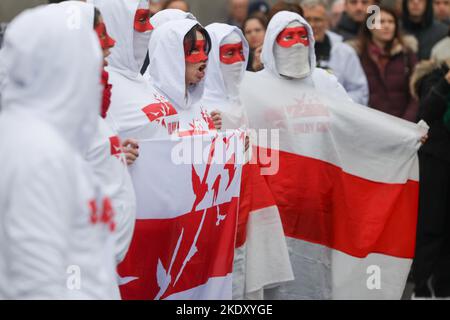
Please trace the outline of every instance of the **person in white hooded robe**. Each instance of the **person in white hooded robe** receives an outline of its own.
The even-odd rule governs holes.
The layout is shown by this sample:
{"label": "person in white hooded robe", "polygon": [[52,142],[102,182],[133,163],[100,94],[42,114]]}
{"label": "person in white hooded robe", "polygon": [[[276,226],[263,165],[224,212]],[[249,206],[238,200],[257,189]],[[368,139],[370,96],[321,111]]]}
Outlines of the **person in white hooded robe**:
{"label": "person in white hooded robe", "polygon": [[210,113],[217,112],[222,113],[222,129],[236,129],[248,127],[246,115],[239,98],[239,86],[244,76],[249,55],[249,46],[247,41],[239,28],[225,24],[219,23],[214,23],[205,27],[211,38],[211,52],[209,56],[210,60],[207,69],[205,83],[205,92],[202,101],[205,105],[211,107]]}
{"label": "person in white hooded robe", "polygon": [[147,139],[169,135],[176,126],[177,120],[174,110],[166,105],[167,99],[157,93],[141,75],[140,70],[144,62],[151,33],[154,28],[150,23],[149,0],[88,0],[88,2],[93,3],[101,12],[112,38],[116,40],[115,46],[107,60],[108,64],[107,68],[112,86],[111,104],[106,120],[122,139]]}
{"label": "person in white hooded robe", "polygon": [[[85,155],[86,160],[91,164],[96,178],[98,182],[104,189],[105,194],[111,199],[116,216],[116,260],[118,265],[124,259],[132,238],[134,228],[136,204],[135,194],[130,175],[127,168],[127,160],[118,133],[113,130],[105,120],[110,103],[109,94],[108,73],[104,70],[102,77],[104,86],[101,112],[98,117],[98,129],[92,140],[90,146]],[[103,52],[103,57],[107,58],[110,49],[114,46],[115,42],[108,34],[100,12],[91,4],[78,1],[67,1],[62,3],[58,4],[64,8],[69,9],[74,7],[78,7],[89,23],[94,27],[100,42]],[[104,65],[108,65],[105,60]]]}
{"label": "person in white hooded robe", "polygon": [[[250,299],[262,299],[264,295],[264,287],[273,286],[293,279],[292,271],[282,225],[277,208],[273,206],[252,212],[251,215],[263,212],[264,222],[260,224],[252,219],[244,225],[248,236],[244,244],[237,241],[238,246],[235,250],[233,270],[233,300]],[[205,92],[202,102],[210,108],[212,112],[219,111],[222,116],[222,130],[239,129],[248,130],[248,124],[247,115],[240,99],[240,85],[245,74],[249,53],[249,45],[241,30],[235,26],[219,23],[214,23],[205,27],[211,37],[211,49],[205,82]],[[243,169],[241,195],[249,196],[247,183],[260,185],[266,183],[262,177],[253,175],[250,166],[247,162]],[[247,199],[240,203],[239,221],[238,225],[244,224],[246,219],[250,213],[248,203],[252,200]],[[251,152],[247,152],[247,159],[251,156]],[[238,227],[238,234],[243,230]],[[240,240],[240,234],[236,237]]]}
{"label": "person in white hooded robe", "polygon": [[[160,11],[155,14],[150,18],[150,22],[154,29],[156,29],[161,26],[167,22],[177,20],[189,19],[193,20],[197,20],[195,16],[192,13],[183,11],[178,9],[165,9]],[[143,73],[145,78],[150,81],[150,78],[148,74],[149,65],[148,52],[147,54],[147,58],[144,64],[143,69]],[[149,47],[151,44],[151,36],[150,38]]]}
{"label": "person in white hooded robe", "polygon": [[92,26],[75,6],[68,10],[56,5],[48,5],[25,11],[12,22],[6,34],[2,54],[5,64],[7,82],[2,92],[3,111],[0,116],[0,149],[3,155],[0,161],[3,174],[0,183],[0,280],[0,299],[120,299],[115,273],[114,244],[114,214],[109,200],[92,178],[92,171],[83,158],[96,129],[101,96],[100,75],[102,63],[100,47]]}
{"label": "person in white hooded robe", "polygon": [[178,116],[177,134],[182,136],[208,133],[209,130],[215,130],[216,126],[207,108],[201,101],[204,93],[205,83],[205,77],[209,53],[211,46],[211,41],[207,32],[197,21],[189,19],[171,21],[166,23],[155,30],[152,35],[149,51],[150,66],[148,72],[152,85],[157,92],[166,97]]}

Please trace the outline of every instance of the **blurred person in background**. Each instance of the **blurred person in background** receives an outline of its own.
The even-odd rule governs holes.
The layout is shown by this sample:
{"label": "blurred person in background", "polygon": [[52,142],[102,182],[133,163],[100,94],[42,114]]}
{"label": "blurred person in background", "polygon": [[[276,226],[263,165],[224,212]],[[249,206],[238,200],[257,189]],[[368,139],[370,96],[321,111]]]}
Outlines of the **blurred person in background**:
{"label": "blurred person in background", "polygon": [[228,6],[229,18],[228,16],[227,24],[233,25],[238,27],[241,28],[244,22],[248,15],[249,7],[249,0],[228,0]]}
{"label": "blurred person in background", "polygon": [[303,16],[304,13],[302,7],[297,3],[290,2],[286,1],[279,1],[273,5],[270,11],[268,16],[269,22],[278,12],[285,11],[293,12]]}
{"label": "blurred person in background", "polygon": [[441,22],[449,26],[450,24],[450,0],[433,0],[433,5],[435,18]]}
{"label": "blurred person in background", "polygon": [[362,24],[366,21],[368,7],[374,4],[374,0],[345,0],[345,10],[337,26],[334,31],[343,37],[345,41],[356,38],[357,37]]}
{"label": "blurred person in background", "polygon": [[244,22],[243,27],[243,31],[246,38],[249,44],[250,48],[250,54],[249,56],[247,70],[255,72],[262,70],[263,66],[261,62],[261,54],[262,48],[264,41],[265,34],[267,27],[267,20],[265,17],[258,14],[253,16],[248,17]]}
{"label": "blurred person in background", "polygon": [[359,56],[369,84],[369,106],[392,115],[402,118],[409,121],[416,122],[417,118],[418,106],[417,102],[412,96],[409,89],[410,78],[417,61],[414,51],[417,50],[417,41],[412,36],[402,36],[400,30],[399,21],[393,9],[385,7],[381,7],[381,29],[371,29],[365,24],[358,39],[349,42],[356,50]]}
{"label": "blurred person in background", "polygon": [[269,4],[265,1],[258,1],[260,0],[252,2],[249,6],[248,15],[249,16],[258,15],[262,15],[266,17],[267,18],[270,8]]}
{"label": "blurred person in background", "polygon": [[402,22],[404,31],[409,34],[414,35],[418,41],[419,46],[418,55],[419,60],[429,59],[433,46],[447,35],[448,30],[448,26],[438,21],[434,18],[433,7],[433,0],[403,0],[403,17]]}
{"label": "blurred person in background", "polygon": [[181,10],[185,12],[189,12],[190,10],[189,4],[186,1],[182,0],[169,0],[164,3],[163,10],[168,9],[177,9]]}
{"label": "blurred person in background", "polygon": [[335,28],[338,24],[341,19],[343,13],[345,8],[345,0],[336,0],[332,3],[330,12],[331,10],[330,26],[331,28]]}
{"label": "blurred person in background", "polygon": [[367,105],[369,93],[367,80],[358,57],[354,49],[342,41],[342,37],[328,30],[329,22],[329,17],[327,13],[326,4],[323,0],[304,0],[302,3],[305,18],[310,24],[313,29],[314,35],[316,41],[315,48],[317,67],[329,70],[336,76],[354,102],[364,105]]}
{"label": "blurred person in background", "polygon": [[450,298],[450,201],[450,72],[450,48],[447,44],[446,50],[438,52],[433,61],[421,61],[415,70],[411,84],[413,92],[420,100],[419,119],[423,119],[430,127],[428,140],[419,152],[420,179],[419,212],[415,258],[413,264],[412,273],[415,286],[413,298]]}
{"label": "blurred person in background", "polygon": [[431,59],[435,61],[443,61],[448,55],[450,51],[450,28],[448,33],[447,37],[446,37],[440,41],[433,47],[431,55]]}
{"label": "blurred person in background", "polygon": [[150,12],[150,17],[154,15],[160,11],[162,10],[164,4],[164,0],[150,0],[149,8]]}

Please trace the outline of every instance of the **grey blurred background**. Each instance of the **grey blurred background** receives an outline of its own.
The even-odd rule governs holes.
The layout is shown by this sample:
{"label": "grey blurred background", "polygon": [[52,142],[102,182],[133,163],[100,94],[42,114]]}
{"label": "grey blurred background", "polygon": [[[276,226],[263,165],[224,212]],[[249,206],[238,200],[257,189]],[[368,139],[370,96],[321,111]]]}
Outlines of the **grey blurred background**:
{"label": "grey blurred background", "polygon": [[[191,10],[201,23],[206,25],[212,22],[225,22],[227,15],[227,0],[187,0],[191,7]],[[25,9],[42,4],[47,3],[47,0],[0,0],[0,22],[9,22],[19,13]],[[276,0],[267,0],[267,3],[272,4],[276,2]]]}

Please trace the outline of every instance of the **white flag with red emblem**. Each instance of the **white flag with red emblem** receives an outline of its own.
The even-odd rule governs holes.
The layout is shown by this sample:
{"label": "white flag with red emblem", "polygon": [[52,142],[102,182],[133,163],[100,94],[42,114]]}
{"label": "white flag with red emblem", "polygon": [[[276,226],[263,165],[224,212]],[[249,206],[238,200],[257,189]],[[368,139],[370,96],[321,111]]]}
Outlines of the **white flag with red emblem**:
{"label": "white flag with red emblem", "polygon": [[[343,100],[331,99],[320,93],[307,81],[279,79],[258,74],[248,74],[242,85],[242,102],[246,107],[252,129],[267,129],[280,137],[274,143],[260,137],[255,143],[259,148],[254,152],[259,160],[266,158],[271,161],[263,161],[270,172],[264,177],[279,210],[294,272],[295,280],[265,292],[265,299],[399,299],[402,295],[414,255],[418,202],[418,162],[417,151],[420,146],[420,139],[427,131],[416,124]],[[264,196],[266,187],[260,189],[256,186],[253,191]]]}
{"label": "white flag with red emblem", "polygon": [[127,257],[119,267],[122,298],[127,299],[231,299],[232,285],[232,271],[243,155],[245,132],[234,131],[224,134],[189,136],[174,140],[140,141],[140,157],[131,169],[132,176],[137,198],[137,221],[133,238]]}

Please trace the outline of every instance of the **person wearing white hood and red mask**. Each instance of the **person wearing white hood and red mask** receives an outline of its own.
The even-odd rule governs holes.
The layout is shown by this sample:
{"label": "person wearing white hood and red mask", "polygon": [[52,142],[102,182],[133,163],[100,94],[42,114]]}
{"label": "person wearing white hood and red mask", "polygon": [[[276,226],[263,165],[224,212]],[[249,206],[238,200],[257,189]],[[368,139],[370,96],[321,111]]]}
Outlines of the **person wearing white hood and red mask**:
{"label": "person wearing white hood and red mask", "polygon": [[25,11],[12,22],[6,34],[2,56],[5,62],[7,82],[2,94],[3,109],[0,118],[0,141],[2,176],[0,183],[0,244],[0,299],[120,299],[115,273],[114,234],[115,227],[114,214],[110,202],[92,177],[92,170],[83,157],[97,128],[97,119],[100,108],[101,93],[100,78],[102,63],[101,51],[92,24],[94,11],[88,21],[76,5],[68,10],[57,5],[48,5]]}
{"label": "person wearing white hood and red mask", "polygon": [[208,108],[201,103],[204,92],[205,84],[205,77],[209,53],[211,46],[211,40],[206,30],[196,21],[189,19],[170,21],[155,30],[152,35],[149,51],[150,65],[148,72],[153,87],[162,95],[168,99],[169,105],[173,107],[178,117],[179,123],[177,133],[180,136],[203,134],[216,129],[213,119],[208,112]]}
{"label": "person wearing white hood and red mask", "polygon": [[108,64],[106,69],[109,74],[109,80],[112,86],[111,104],[106,119],[113,129],[117,131],[122,139],[149,139],[168,135],[176,128],[177,120],[174,109],[164,103],[168,100],[163,96],[159,95],[149,84],[139,72],[144,62],[151,33],[153,27],[150,22],[149,0],[88,0],[89,3],[93,3],[101,12],[109,33],[116,41],[115,47],[111,51],[111,55],[107,58]]}
{"label": "person wearing white hood and red mask", "polygon": [[[127,166],[127,160],[122,145],[121,140],[118,135],[109,125],[105,120],[110,105],[111,91],[112,86],[108,82],[109,75],[103,68],[102,75],[103,94],[101,111],[98,118],[98,130],[94,136],[89,148],[85,156],[86,159],[92,167],[99,184],[103,187],[105,192],[111,200],[116,216],[116,260],[118,265],[123,260],[130,244],[134,228],[136,204],[135,194],[130,175]],[[69,9],[77,6],[85,16],[87,21],[91,21],[100,42],[101,47],[103,51],[103,57],[105,60],[110,54],[110,50],[115,46],[115,41],[108,35],[107,30],[100,11],[91,4],[78,1],[68,1],[58,4],[64,8]],[[129,140],[126,144],[134,142]],[[107,65],[106,59],[103,65]]]}
{"label": "person wearing white hood and red mask", "polygon": [[211,113],[221,112],[222,116],[222,129],[236,129],[248,127],[245,111],[240,102],[239,95],[239,87],[245,73],[246,69],[245,65],[249,55],[249,45],[239,28],[230,25],[219,23],[214,23],[206,27],[206,29],[210,35],[212,46],[206,75],[205,86],[205,92],[202,101],[205,105],[211,107]]}
{"label": "person wearing white hood and red mask", "polygon": [[351,100],[351,98],[340,84],[335,76],[324,70],[316,67],[316,60],[314,48],[315,43],[312,28],[303,17],[293,12],[281,11],[272,18],[269,24],[266,34],[261,58],[264,65],[264,70],[258,73],[258,76],[271,77],[296,81],[300,81],[312,85],[318,90],[339,99]]}
{"label": "person wearing white hood and red mask", "polygon": [[[238,227],[233,269],[233,300],[250,299],[263,299],[264,287],[271,286],[293,279],[292,271],[280,217],[276,206],[260,207],[256,208],[255,199],[261,196],[253,192],[253,186],[258,185],[260,189],[265,183],[264,178],[257,173],[257,165],[247,163],[243,167]],[[220,112],[222,117],[222,130],[239,129],[248,130],[248,121],[246,111],[240,100],[240,85],[245,74],[249,53],[249,44],[239,28],[221,23],[213,23],[205,28],[211,36],[212,46],[207,71],[204,97],[202,101],[205,105],[210,107],[212,112]],[[250,157],[251,151],[246,156]]]}
{"label": "person wearing white hood and red mask", "polygon": [[[161,26],[167,22],[177,20],[189,19],[193,20],[197,20],[195,16],[192,13],[183,11],[178,9],[165,9],[155,14],[150,18],[150,22],[154,29],[156,29]],[[148,73],[149,63],[149,59],[147,54],[147,58],[145,62],[143,67],[143,71],[144,77],[148,80],[150,80]],[[151,37],[150,39],[149,46],[151,46]]]}

